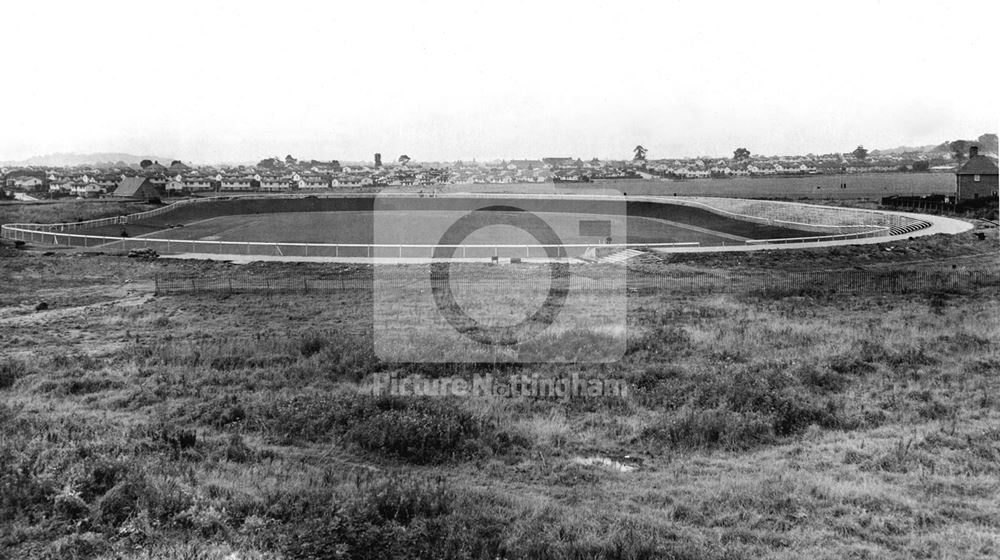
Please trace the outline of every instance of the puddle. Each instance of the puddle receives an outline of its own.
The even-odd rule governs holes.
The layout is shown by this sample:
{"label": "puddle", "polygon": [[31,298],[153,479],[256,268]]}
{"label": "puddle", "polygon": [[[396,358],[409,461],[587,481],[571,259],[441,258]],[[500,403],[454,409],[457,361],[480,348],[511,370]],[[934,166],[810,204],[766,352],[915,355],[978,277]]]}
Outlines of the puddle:
{"label": "puddle", "polygon": [[576,464],[600,467],[617,472],[622,472],[624,473],[637,471],[639,468],[639,463],[627,457],[623,461],[619,461],[606,457],[595,456],[593,457],[577,457],[571,460]]}

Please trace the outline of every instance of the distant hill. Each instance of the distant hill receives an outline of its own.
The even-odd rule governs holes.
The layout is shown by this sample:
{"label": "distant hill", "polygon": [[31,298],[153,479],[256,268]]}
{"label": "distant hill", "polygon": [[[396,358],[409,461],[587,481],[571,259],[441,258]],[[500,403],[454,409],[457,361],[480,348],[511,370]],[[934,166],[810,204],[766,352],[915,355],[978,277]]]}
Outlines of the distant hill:
{"label": "distant hill", "polygon": [[944,154],[953,152],[954,148],[953,144],[958,143],[962,151],[967,150],[967,145],[979,145],[981,152],[992,153],[997,153],[997,134],[993,133],[985,133],[974,139],[964,140],[946,141],[939,144],[913,147],[902,146],[897,148],[872,150],[872,155],[882,155],[912,153],[925,153]]}
{"label": "distant hill", "polygon": [[878,155],[882,154],[889,155],[896,155],[906,153],[925,153],[933,151],[936,146],[934,145],[928,145],[924,146],[916,146],[912,147],[908,146],[904,146],[888,149],[880,149],[872,150],[872,155]]}
{"label": "distant hill", "polygon": [[135,155],[124,153],[103,153],[80,154],[76,153],[59,153],[33,157],[20,161],[6,161],[2,164],[12,166],[68,166],[122,162],[128,165],[136,165],[144,159],[158,161],[162,164],[169,165],[173,158],[148,155]]}

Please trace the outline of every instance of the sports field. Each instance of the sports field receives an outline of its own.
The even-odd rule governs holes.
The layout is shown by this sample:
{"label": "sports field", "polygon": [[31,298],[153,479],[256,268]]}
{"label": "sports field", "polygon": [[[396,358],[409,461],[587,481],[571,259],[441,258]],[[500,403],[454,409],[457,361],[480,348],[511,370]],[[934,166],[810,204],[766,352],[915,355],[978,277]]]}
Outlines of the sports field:
{"label": "sports field", "polygon": [[[394,244],[431,245],[440,244],[443,233],[462,215],[452,211],[423,211],[418,214],[400,211],[387,211],[376,214],[364,211],[343,211],[339,212],[294,212],[221,216],[200,220],[179,228],[157,231],[149,236],[163,239],[275,243],[358,244]],[[679,221],[640,216],[622,216],[551,212],[534,213],[552,228],[563,244],[590,244],[603,242],[609,236],[614,243],[670,243],[697,242],[704,245],[720,245],[730,243],[742,243],[747,239],[816,235],[807,232],[766,226],[728,219]],[[489,226],[470,234],[462,243],[472,245],[517,244],[538,244],[527,231],[509,226]],[[580,230],[580,222],[606,221],[611,235],[587,235]],[[510,213],[495,212],[495,216],[514,216]]]}

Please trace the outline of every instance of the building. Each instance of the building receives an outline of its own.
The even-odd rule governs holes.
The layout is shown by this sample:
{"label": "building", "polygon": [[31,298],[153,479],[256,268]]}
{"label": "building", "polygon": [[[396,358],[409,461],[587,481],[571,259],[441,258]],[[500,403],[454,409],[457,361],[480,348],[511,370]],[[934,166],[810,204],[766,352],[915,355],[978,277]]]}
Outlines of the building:
{"label": "building", "polygon": [[110,195],[114,197],[144,199],[148,201],[152,199],[158,199],[160,194],[148,177],[125,177],[119,184],[117,189]]}
{"label": "building", "polygon": [[998,198],[998,165],[988,157],[978,154],[978,147],[971,147],[968,161],[956,171],[957,189],[957,202],[988,197]]}
{"label": "building", "polygon": [[249,191],[254,190],[252,179],[247,177],[229,177],[221,180],[220,191]]}
{"label": "building", "polygon": [[215,187],[211,178],[205,177],[197,176],[195,177],[188,177],[183,179],[184,190],[191,192],[213,191]]}
{"label": "building", "polygon": [[7,183],[17,189],[30,190],[37,190],[43,186],[44,182],[41,178],[33,176],[18,176]]}

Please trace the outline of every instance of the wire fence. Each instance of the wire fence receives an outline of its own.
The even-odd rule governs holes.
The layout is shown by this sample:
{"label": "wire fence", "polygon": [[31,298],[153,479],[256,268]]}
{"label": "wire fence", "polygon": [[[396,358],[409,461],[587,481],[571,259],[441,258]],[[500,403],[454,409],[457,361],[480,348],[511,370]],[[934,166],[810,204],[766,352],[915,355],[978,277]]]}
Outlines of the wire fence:
{"label": "wire fence", "polygon": [[[970,292],[986,288],[1000,288],[1000,269],[907,270],[853,270],[793,273],[727,271],[685,275],[668,275],[629,270],[619,267],[615,270],[596,271],[592,268],[569,266],[562,271],[571,277],[570,289],[582,293],[619,293],[624,290],[633,295],[650,295],[674,293],[695,294],[745,294],[782,297],[848,294],[861,295]],[[216,276],[160,274],[155,278],[156,294],[161,295],[190,294],[215,294],[343,293],[370,294],[376,289],[399,291],[429,289],[429,274],[413,270],[402,270],[397,267],[375,268],[367,270],[324,274],[238,272]],[[515,267],[504,266],[493,270],[484,270],[452,275],[450,282],[465,292],[516,295],[526,284],[547,280],[548,267],[519,270]]]}

